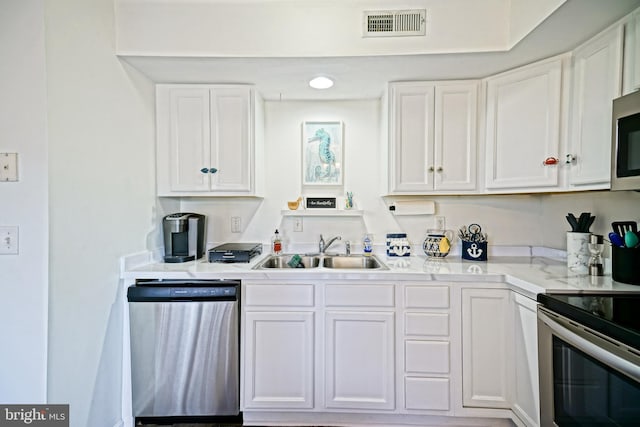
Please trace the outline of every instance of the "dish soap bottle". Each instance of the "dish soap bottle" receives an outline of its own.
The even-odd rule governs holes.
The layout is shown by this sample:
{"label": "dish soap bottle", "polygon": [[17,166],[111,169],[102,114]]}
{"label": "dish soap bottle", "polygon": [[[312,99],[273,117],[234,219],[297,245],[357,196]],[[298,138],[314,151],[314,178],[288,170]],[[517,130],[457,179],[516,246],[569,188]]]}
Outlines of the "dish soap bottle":
{"label": "dish soap bottle", "polygon": [[282,242],[278,229],[276,229],[273,237],[272,238],[272,251],[274,255],[280,255],[282,252]]}
{"label": "dish soap bottle", "polygon": [[364,238],[363,239],[363,251],[365,256],[371,256],[372,254],[372,240],[369,234],[365,234]]}

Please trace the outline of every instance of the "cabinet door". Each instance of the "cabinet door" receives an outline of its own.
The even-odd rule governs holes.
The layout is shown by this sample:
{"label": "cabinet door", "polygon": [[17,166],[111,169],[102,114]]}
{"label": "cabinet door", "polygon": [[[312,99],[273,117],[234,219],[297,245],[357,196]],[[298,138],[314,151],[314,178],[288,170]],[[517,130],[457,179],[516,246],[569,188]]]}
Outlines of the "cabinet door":
{"label": "cabinet door", "polygon": [[390,312],[352,312],[330,311],[325,313],[325,332],[326,336],[325,349],[325,404],[327,408],[358,409],[395,409],[394,377],[395,362],[394,357],[394,314]]}
{"label": "cabinet door", "polygon": [[622,27],[620,26],[604,34],[578,49],[574,52],[574,74],[570,132],[570,154],[574,159],[571,165],[569,181],[571,185],[610,184],[611,162],[611,132],[612,100],[621,94],[622,63]]}
{"label": "cabinet door", "polygon": [[462,289],[462,296],[463,400],[463,406],[471,407],[510,408],[510,387],[512,360],[510,318],[510,305],[509,290],[503,289]]}
{"label": "cabinet door", "polygon": [[244,360],[244,408],[267,408],[296,409],[313,408],[314,336],[314,314],[310,312],[246,312],[245,319]]}
{"label": "cabinet door", "polygon": [[476,146],[477,124],[477,104],[478,82],[445,84],[435,86],[435,124],[434,153],[435,172],[434,179],[434,189],[439,191],[446,190],[472,190],[476,188]]}
{"label": "cabinet door", "polygon": [[487,81],[486,169],[486,188],[491,189],[503,189],[545,187],[558,186],[558,165],[544,166],[543,162],[550,157],[558,158],[559,153],[562,59],[552,59],[502,74]]}
{"label": "cabinet door", "polygon": [[251,126],[250,105],[250,88],[239,87],[241,88],[216,88],[211,90],[211,159],[210,166],[218,170],[211,175],[211,190],[216,191],[247,192],[251,191],[252,147],[250,133]]}
{"label": "cabinet door", "polygon": [[434,125],[434,85],[415,83],[413,84],[396,84],[391,86],[390,151],[390,167],[391,191],[404,192],[421,192],[433,190],[433,173],[435,166],[433,155]]}
{"label": "cabinet door", "polygon": [[168,146],[163,147],[159,140],[158,149],[167,151],[159,154],[166,155],[167,165],[158,164],[158,173],[169,173],[169,190],[177,192],[182,191],[209,191],[210,175],[208,171],[210,163],[210,118],[209,89],[205,88],[174,88],[169,90],[169,117],[164,117],[159,114],[158,120],[168,120],[169,126]]}
{"label": "cabinet door", "polygon": [[540,426],[539,414],[540,410],[539,397],[537,332],[537,302],[511,291],[513,312],[514,338],[514,355],[515,367],[513,409],[517,416],[524,421],[527,426]]}

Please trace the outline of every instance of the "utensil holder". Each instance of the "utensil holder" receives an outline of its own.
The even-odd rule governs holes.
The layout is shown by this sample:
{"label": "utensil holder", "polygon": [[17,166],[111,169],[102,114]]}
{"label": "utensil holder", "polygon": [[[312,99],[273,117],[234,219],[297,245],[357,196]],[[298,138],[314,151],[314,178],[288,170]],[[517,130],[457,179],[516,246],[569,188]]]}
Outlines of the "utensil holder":
{"label": "utensil holder", "polygon": [[612,277],[614,281],[635,285],[640,285],[640,270],[637,265],[640,265],[640,248],[631,248],[612,246]]}
{"label": "utensil holder", "polygon": [[588,266],[590,255],[589,249],[588,248],[589,240],[591,233],[575,232],[567,232],[567,266],[569,270],[575,273],[586,274],[588,273]]}
{"label": "utensil holder", "polygon": [[468,241],[462,240],[462,259],[473,261],[487,261],[487,252],[488,242],[478,242]]}

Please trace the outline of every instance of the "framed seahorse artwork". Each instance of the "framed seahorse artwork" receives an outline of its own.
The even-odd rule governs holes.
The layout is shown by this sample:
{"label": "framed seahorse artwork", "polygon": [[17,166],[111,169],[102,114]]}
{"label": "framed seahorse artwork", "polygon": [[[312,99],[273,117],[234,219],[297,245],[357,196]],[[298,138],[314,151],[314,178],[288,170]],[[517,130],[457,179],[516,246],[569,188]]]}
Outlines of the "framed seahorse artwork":
{"label": "framed seahorse artwork", "polygon": [[343,123],[339,121],[304,121],[302,128],[302,163],[303,185],[342,185],[343,181]]}

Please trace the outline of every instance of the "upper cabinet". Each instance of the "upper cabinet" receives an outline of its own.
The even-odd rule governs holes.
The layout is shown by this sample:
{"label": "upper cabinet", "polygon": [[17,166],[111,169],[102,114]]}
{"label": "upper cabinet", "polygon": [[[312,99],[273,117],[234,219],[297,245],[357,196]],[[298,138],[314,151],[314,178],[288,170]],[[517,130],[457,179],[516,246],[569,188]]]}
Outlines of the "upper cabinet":
{"label": "upper cabinet", "polygon": [[258,196],[259,190],[256,186],[260,181],[255,178],[261,167],[256,161],[256,152],[261,148],[261,103],[250,86],[206,85],[157,85],[157,180],[159,196]]}
{"label": "upper cabinet", "polygon": [[590,186],[590,188],[609,188],[610,184],[611,130],[612,100],[621,95],[623,34],[622,26],[618,26],[591,40],[574,51],[573,64],[573,81],[569,132],[568,153],[563,160],[569,165],[568,182],[570,186]]}
{"label": "upper cabinet", "polygon": [[450,81],[448,82],[403,82],[390,84],[389,161],[389,189],[391,193],[405,194],[410,193],[451,192],[462,193],[476,190],[476,149],[478,94],[479,81]]}
{"label": "upper cabinet", "polygon": [[487,79],[487,87],[485,185],[488,190],[537,190],[555,187],[559,184],[558,158],[559,154],[562,95],[562,78],[564,57],[553,58],[523,67]]}

